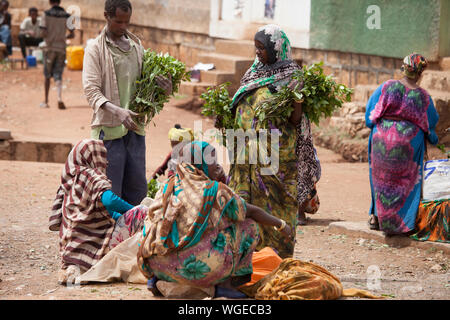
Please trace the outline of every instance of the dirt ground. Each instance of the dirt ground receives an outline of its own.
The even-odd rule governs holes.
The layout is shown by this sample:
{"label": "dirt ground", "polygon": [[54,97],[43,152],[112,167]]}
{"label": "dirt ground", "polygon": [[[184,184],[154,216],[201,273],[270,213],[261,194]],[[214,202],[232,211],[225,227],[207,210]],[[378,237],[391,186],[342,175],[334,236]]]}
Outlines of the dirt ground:
{"label": "dirt ground", "polygon": [[[340,278],[345,288],[357,287],[391,299],[406,299],[441,300],[450,298],[450,261],[448,255],[436,250],[423,250],[410,247],[394,248],[376,241],[330,233],[328,229],[329,223],[335,221],[367,221],[370,197],[367,163],[347,163],[341,157],[326,149],[317,148],[322,167],[322,178],[317,187],[321,203],[320,211],[310,218],[310,224],[298,228],[295,258],[319,264]],[[84,286],[69,288],[57,284],[58,258],[58,234],[48,230],[47,223],[50,210],[59,182],[62,164],[7,161],[0,161],[0,299],[13,300],[29,299],[60,300],[115,299],[155,299],[145,286],[121,283]],[[15,140],[76,142],[91,135],[89,126],[92,112],[84,97],[81,84],[81,72],[66,70],[64,74],[64,86],[63,97],[68,110],[58,110],[56,106],[56,88],[51,89],[49,109],[40,109],[39,104],[43,99],[43,87],[42,64],[36,68],[23,71],[0,71],[0,128],[10,129]],[[176,122],[185,127],[194,127],[194,121],[202,120],[203,129],[212,129],[212,121],[190,112],[174,107],[175,98],[155,120],[156,126],[151,125],[147,132],[147,171],[148,177],[170,152],[167,132]]]}

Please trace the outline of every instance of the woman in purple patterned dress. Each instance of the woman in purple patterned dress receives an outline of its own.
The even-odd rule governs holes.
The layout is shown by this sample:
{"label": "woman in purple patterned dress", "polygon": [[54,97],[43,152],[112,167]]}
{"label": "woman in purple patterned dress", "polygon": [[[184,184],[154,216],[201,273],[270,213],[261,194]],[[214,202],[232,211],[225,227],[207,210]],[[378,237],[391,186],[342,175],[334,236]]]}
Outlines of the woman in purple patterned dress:
{"label": "woman in purple patterned dress", "polygon": [[366,109],[366,124],[371,130],[368,149],[370,181],[372,197],[369,225],[371,229],[381,230],[388,234],[406,234],[414,230],[417,213],[421,197],[423,164],[425,149],[427,140],[432,144],[437,144],[438,140],[435,130],[439,117],[430,96],[427,91],[419,87],[417,83],[427,64],[426,58],[418,54],[412,54],[404,58],[402,69],[404,76],[401,80],[390,80],[382,84],[373,94],[369,100]]}

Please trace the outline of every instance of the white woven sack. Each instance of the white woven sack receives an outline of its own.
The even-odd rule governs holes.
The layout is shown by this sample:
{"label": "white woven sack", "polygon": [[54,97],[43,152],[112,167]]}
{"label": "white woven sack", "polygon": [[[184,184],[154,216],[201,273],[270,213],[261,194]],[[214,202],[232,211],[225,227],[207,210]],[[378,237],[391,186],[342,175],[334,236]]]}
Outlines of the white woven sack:
{"label": "white woven sack", "polygon": [[423,201],[431,201],[443,199],[450,199],[450,159],[443,159],[441,160],[433,160],[425,162],[424,171],[423,194]]}

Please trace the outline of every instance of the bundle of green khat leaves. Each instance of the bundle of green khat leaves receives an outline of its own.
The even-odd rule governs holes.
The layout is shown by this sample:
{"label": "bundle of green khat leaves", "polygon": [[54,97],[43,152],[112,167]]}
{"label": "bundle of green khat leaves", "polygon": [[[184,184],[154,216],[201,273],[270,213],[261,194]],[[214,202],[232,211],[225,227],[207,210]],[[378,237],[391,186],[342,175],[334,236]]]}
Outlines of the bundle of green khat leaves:
{"label": "bundle of green khat leaves", "polygon": [[220,85],[214,87],[210,87],[199,97],[205,102],[202,108],[202,114],[206,116],[216,116],[217,121],[216,125],[220,128],[228,129],[233,127],[234,122],[234,118],[232,112],[232,100],[227,89],[226,88],[232,83],[227,82]]}
{"label": "bundle of green khat leaves", "polygon": [[147,197],[149,197],[153,199],[155,198],[155,196],[159,190],[161,185],[159,181],[157,179],[153,179],[149,181],[147,185],[148,188]]}
{"label": "bundle of green khat leaves", "polygon": [[301,69],[294,72],[293,77],[298,83],[292,90],[287,86],[282,87],[280,91],[256,106],[255,115],[263,125],[266,125],[268,120],[287,121],[293,110],[292,101],[302,101],[302,109],[310,121],[319,126],[320,119],[332,116],[333,112],[342,107],[342,103],[351,101],[351,95],[353,90],[342,84],[336,83],[332,76],[327,76],[323,73],[322,62],[309,66],[305,66]]}
{"label": "bundle of green khat leaves", "polygon": [[136,90],[131,102],[130,109],[141,116],[146,117],[145,124],[147,124],[152,120],[154,116],[161,112],[165,103],[169,101],[169,96],[166,95],[163,89],[158,86],[155,78],[158,76],[163,76],[172,80],[173,94],[178,92],[181,81],[190,81],[190,72],[186,70],[186,65],[168,54],[157,53],[150,50],[145,50],[143,60],[142,72],[141,76],[136,82]]}
{"label": "bundle of green khat leaves", "polygon": [[234,126],[234,116],[232,113],[232,100],[226,87],[232,83],[227,82],[220,85],[214,87],[210,87],[199,97],[204,101],[204,105],[202,107],[202,114],[206,116],[216,116],[216,121],[215,126],[220,130],[216,137],[225,147],[226,145],[226,140],[225,135],[226,129],[232,129]]}

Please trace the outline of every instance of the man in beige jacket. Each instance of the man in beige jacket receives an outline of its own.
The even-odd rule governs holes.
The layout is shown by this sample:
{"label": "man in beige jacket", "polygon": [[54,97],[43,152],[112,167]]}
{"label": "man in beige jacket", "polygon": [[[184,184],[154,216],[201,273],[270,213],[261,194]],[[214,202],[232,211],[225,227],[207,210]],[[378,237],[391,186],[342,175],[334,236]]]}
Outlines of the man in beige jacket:
{"label": "man in beige jacket", "polygon": [[[106,0],[104,13],[107,23],[100,35],[88,45],[85,52],[83,72],[83,85],[86,97],[94,112],[91,124],[91,138],[103,140],[107,151],[108,166],[107,171],[108,178],[112,181],[112,191],[121,198],[133,205],[138,205],[145,197],[147,193],[146,164],[145,127],[136,123],[132,118],[138,115],[130,110],[130,103],[134,93],[136,81],[141,73],[144,50],[140,40],[127,29],[129,25],[132,13],[131,3],[127,0]],[[170,80],[158,76],[158,85],[165,90],[167,94],[172,94],[172,85]]]}

